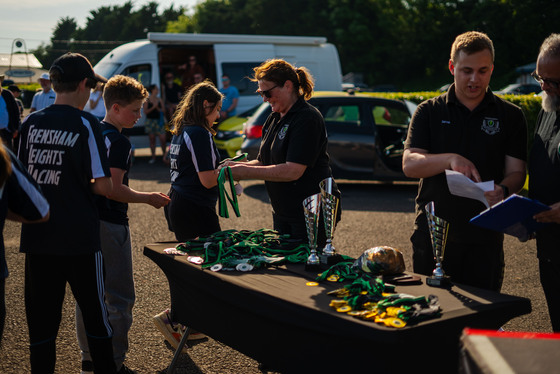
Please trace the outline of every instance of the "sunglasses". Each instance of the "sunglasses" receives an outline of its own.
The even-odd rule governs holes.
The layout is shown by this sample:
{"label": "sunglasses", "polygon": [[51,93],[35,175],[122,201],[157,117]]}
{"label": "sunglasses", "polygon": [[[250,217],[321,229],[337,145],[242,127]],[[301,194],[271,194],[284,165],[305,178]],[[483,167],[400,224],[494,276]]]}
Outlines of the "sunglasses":
{"label": "sunglasses", "polygon": [[560,87],[560,81],[543,78],[536,73],[536,71],[532,71],[531,75],[538,83],[542,85],[545,83],[552,87],[552,88],[557,89]]}
{"label": "sunglasses", "polygon": [[271,91],[279,86],[275,85],[275,86],[267,90],[257,90],[256,92],[261,95],[261,97],[271,98]]}

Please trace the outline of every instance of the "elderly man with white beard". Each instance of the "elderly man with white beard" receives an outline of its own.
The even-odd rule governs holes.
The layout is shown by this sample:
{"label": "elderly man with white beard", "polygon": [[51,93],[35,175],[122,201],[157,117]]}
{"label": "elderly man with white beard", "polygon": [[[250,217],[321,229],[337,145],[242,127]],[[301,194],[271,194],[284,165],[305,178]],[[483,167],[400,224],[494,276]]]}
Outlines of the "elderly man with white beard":
{"label": "elderly man with white beard", "polygon": [[535,137],[529,160],[529,196],[551,206],[550,210],[537,214],[534,218],[540,222],[546,222],[550,224],[536,233],[537,247],[537,254],[539,262],[540,279],[547,301],[553,331],[560,332],[560,34],[552,34],[544,40],[540,48],[536,70],[531,74],[540,84],[543,90],[542,108],[538,117],[535,130]]}

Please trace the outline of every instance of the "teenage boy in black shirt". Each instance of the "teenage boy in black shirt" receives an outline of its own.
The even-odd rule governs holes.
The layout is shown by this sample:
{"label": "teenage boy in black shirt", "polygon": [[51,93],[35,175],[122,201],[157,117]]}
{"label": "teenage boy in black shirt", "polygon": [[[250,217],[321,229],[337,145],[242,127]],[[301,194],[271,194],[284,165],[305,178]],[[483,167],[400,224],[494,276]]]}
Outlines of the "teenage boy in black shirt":
{"label": "teenage boy in black shirt", "polygon": [[90,114],[81,110],[89,99],[90,89],[94,88],[97,82],[106,82],[105,78],[96,75],[89,61],[82,54],[68,53],[55,60],[50,69],[50,75],[54,90],[57,94],[54,104],[29,116],[22,126],[18,157],[41,187],[51,207],[50,221],[32,225],[23,224],[20,251],[26,253],[25,298],[27,322],[29,327],[31,372],[54,373],[56,357],[56,340],[67,283],[69,283],[76,301],[84,312],[84,323],[96,373],[116,373],[112,349],[112,331],[104,301],[103,272],[103,259],[100,248],[99,218],[94,202],[94,194],[107,195],[111,193],[112,186],[105,148],[97,119]]}

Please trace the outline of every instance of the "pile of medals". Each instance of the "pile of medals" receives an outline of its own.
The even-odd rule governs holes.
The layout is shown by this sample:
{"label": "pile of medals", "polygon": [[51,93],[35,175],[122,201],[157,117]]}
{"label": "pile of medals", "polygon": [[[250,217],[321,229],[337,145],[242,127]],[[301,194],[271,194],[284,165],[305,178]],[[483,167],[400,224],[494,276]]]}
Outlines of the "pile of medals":
{"label": "pile of medals", "polygon": [[256,231],[244,230],[229,230],[217,232],[207,237],[202,237],[179,244],[175,247],[176,251],[190,255],[187,260],[201,265],[203,269],[209,269],[213,271],[228,270],[249,271],[259,268],[274,265],[280,265],[286,263],[304,263],[309,255],[309,247],[298,240],[290,239],[290,235],[280,235],[277,231],[266,229],[261,229]]}
{"label": "pile of medals", "polygon": [[317,281],[327,280],[333,282],[351,281],[353,282],[339,289],[327,293],[338,298],[330,302],[330,306],[340,313],[346,313],[357,318],[381,324],[390,327],[400,328],[423,320],[441,316],[441,311],[437,296],[431,295],[427,297],[423,296],[416,297],[411,295],[400,293],[395,293],[395,286],[384,283],[380,275],[370,272],[364,272],[352,262],[342,262],[333,266],[318,276]]}

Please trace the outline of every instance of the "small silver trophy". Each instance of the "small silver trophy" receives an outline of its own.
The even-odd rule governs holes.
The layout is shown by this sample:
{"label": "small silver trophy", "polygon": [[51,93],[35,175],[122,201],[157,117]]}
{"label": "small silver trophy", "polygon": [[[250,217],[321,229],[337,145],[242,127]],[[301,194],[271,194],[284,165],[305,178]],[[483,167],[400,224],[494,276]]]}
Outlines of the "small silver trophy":
{"label": "small silver trophy", "polygon": [[440,217],[435,216],[435,211],[434,202],[432,201],[425,205],[425,208],[433,250],[434,258],[436,262],[436,266],[433,271],[433,275],[426,278],[426,283],[431,286],[438,287],[446,287],[450,285],[450,278],[446,276],[443,270],[442,265],[446,245],[449,223]]}
{"label": "small silver trophy", "polygon": [[320,213],[321,195],[318,193],[304,199],[303,203],[304,213],[310,250],[310,254],[307,260],[305,269],[309,271],[316,271],[320,270],[320,261],[317,252],[317,241],[318,225]]}
{"label": "small silver trophy", "polygon": [[321,192],[321,201],[326,238],[326,245],[319,256],[321,264],[329,267],[341,261],[341,256],[336,254],[335,249],[332,243],[333,238],[336,225],[336,221],[339,204],[339,198],[332,193],[334,182],[334,178],[330,177],[321,181],[319,185]]}

